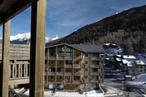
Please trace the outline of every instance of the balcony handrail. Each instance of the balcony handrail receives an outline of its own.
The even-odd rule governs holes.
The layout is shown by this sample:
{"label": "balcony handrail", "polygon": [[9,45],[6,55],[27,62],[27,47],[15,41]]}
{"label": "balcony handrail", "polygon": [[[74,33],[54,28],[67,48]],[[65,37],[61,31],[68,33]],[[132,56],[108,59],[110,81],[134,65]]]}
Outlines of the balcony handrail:
{"label": "balcony handrail", "polygon": [[22,97],[20,94],[16,93],[13,89],[9,88],[9,97]]}

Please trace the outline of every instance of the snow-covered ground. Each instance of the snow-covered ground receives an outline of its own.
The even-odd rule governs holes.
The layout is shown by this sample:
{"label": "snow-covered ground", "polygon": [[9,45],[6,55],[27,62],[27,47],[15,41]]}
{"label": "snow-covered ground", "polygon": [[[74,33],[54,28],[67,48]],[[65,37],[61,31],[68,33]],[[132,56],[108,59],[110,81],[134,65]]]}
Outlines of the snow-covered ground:
{"label": "snow-covered ground", "polygon": [[110,86],[104,85],[102,85],[100,86],[106,90],[104,93],[104,95],[105,97],[114,96],[118,96],[116,97],[121,96],[123,95],[123,91],[120,90],[116,88]]}
{"label": "snow-covered ground", "polygon": [[115,95],[119,96],[117,95],[123,95],[123,92],[116,88],[110,87],[111,86],[106,86],[107,90],[106,94],[109,94],[110,96],[112,95],[115,96],[113,95],[117,96]]}
{"label": "snow-covered ground", "polygon": [[[77,92],[66,92],[60,91],[61,92],[57,91],[59,92],[52,93],[52,91],[45,91],[44,93],[44,97],[104,97],[103,93],[100,92],[95,90],[91,90],[93,91],[83,92],[85,93],[81,94]],[[27,97],[29,95],[29,91],[27,91],[24,93],[25,97]],[[16,91],[19,92],[19,90]]]}

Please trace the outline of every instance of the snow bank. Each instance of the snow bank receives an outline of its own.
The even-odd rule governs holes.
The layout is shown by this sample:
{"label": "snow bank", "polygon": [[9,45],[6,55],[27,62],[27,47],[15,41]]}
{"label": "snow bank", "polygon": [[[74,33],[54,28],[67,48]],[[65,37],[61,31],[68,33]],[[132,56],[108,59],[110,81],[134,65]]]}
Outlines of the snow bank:
{"label": "snow bank", "polygon": [[[103,93],[99,93],[98,91],[93,90],[91,91],[85,92],[82,94],[81,94],[77,92],[61,92],[63,91],[52,93],[52,91],[45,91],[44,93],[44,97],[104,97]],[[29,92],[30,91],[25,92],[24,94],[28,96]]]}
{"label": "snow bank", "polygon": [[104,85],[101,86],[103,87],[107,90],[104,92],[105,96],[111,96],[109,97],[113,96],[118,97],[118,96],[122,96],[123,94],[124,93],[120,90],[116,88],[110,86]]}

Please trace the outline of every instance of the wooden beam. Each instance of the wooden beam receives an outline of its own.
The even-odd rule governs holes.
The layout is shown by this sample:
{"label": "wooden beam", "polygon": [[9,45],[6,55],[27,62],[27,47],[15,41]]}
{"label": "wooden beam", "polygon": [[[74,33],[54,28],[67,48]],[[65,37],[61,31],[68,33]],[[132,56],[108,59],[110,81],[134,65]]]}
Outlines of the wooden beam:
{"label": "wooden beam", "polygon": [[0,24],[5,21],[7,21],[12,18],[14,17],[27,8],[31,5],[31,0],[19,0],[15,3],[11,5],[13,6],[11,7],[4,13],[0,14],[0,20],[1,18]]}
{"label": "wooden beam", "polygon": [[9,37],[10,26],[10,22],[8,21],[4,23],[3,26],[3,38],[2,53],[2,61],[1,70],[2,68],[1,72],[0,87],[0,97],[8,97],[8,88],[9,74],[9,51],[10,37],[9,39],[10,35]]}
{"label": "wooden beam", "polygon": [[1,0],[0,3],[1,5],[4,0]]}
{"label": "wooden beam", "polygon": [[44,89],[44,81],[45,67],[44,69],[45,65],[45,29],[46,13],[46,0],[33,0],[32,3],[32,7],[31,24],[31,47],[30,64],[30,97],[41,97],[45,96],[43,95]]}

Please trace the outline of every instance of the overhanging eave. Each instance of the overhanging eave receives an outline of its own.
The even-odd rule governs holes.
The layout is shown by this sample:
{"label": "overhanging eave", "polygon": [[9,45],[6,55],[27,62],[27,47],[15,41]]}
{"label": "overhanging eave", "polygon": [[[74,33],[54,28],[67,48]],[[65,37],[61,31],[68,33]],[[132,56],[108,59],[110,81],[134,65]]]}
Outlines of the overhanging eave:
{"label": "overhanging eave", "polygon": [[[10,19],[11,19],[18,14],[27,8],[31,5],[31,0],[13,0],[15,1],[12,0],[4,0],[0,5],[0,25],[4,22],[9,20]],[[8,5],[7,3],[9,1]]]}

